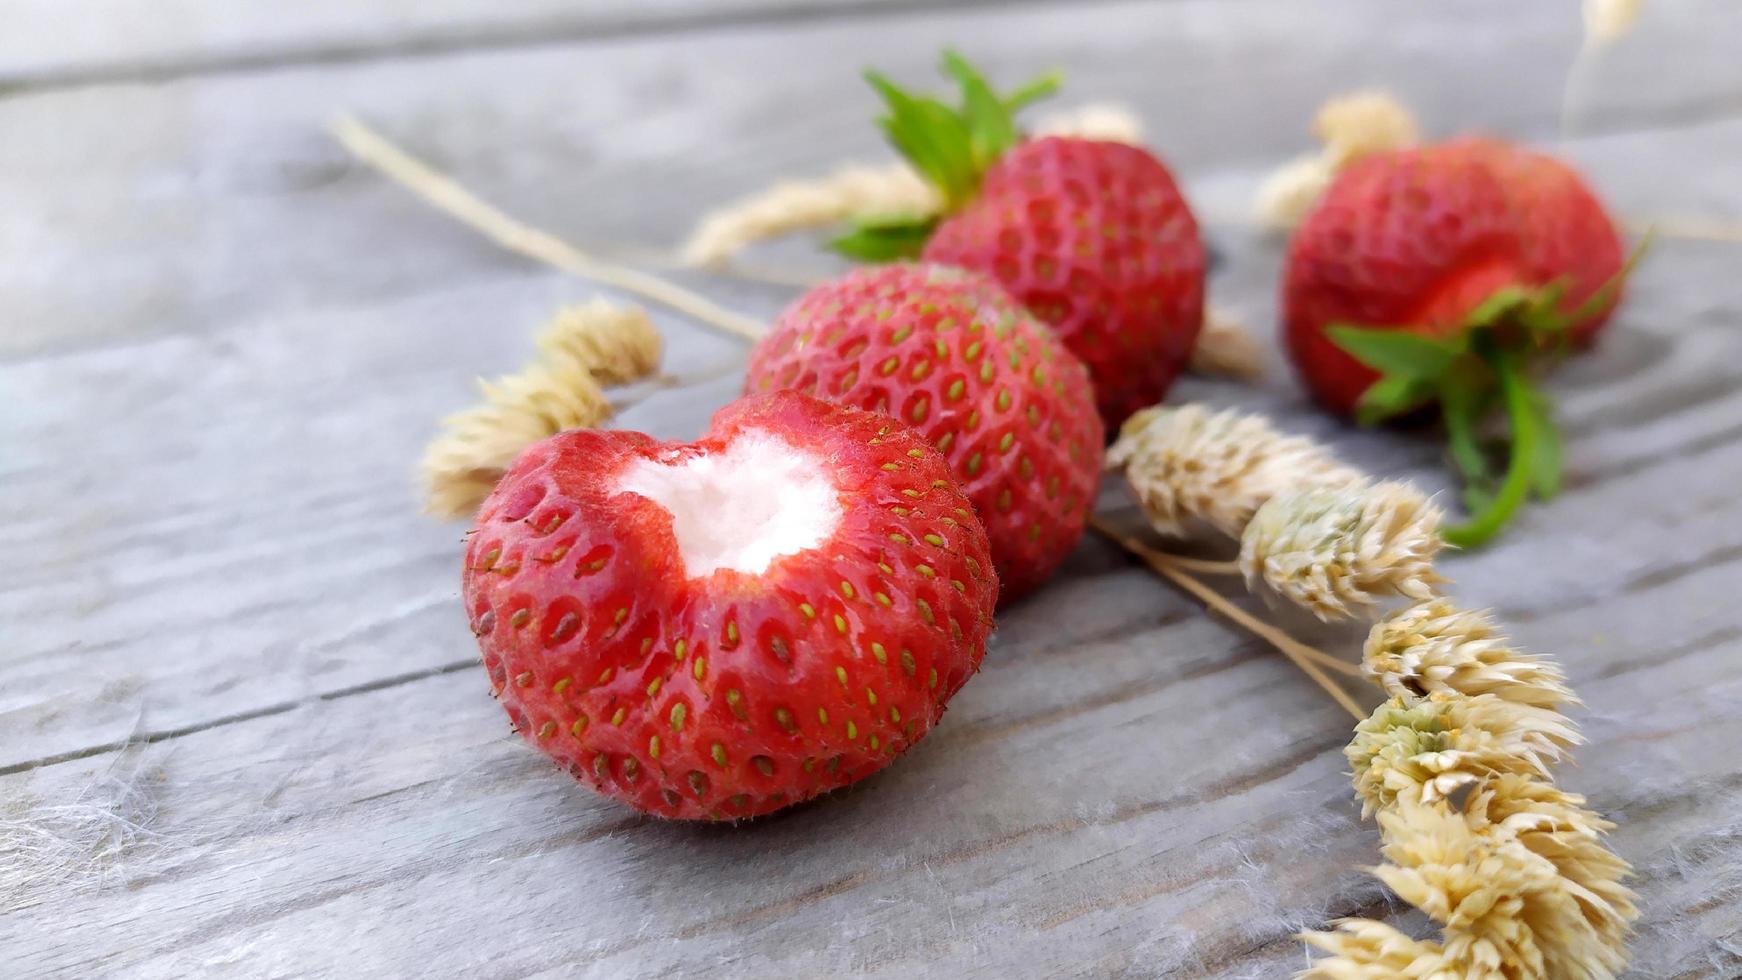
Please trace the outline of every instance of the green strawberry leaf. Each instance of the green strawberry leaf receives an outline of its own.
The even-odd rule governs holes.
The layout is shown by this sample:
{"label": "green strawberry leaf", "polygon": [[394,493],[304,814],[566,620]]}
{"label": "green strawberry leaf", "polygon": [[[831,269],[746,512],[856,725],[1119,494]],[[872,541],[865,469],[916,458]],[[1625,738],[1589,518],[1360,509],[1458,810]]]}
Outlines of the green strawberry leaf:
{"label": "green strawberry leaf", "polygon": [[1464,322],[1469,329],[1476,329],[1494,327],[1503,320],[1516,319],[1519,312],[1528,309],[1535,298],[1537,291],[1514,286],[1507,286],[1497,290],[1471,311],[1466,317]]}
{"label": "green strawberry leaf", "polygon": [[962,117],[966,123],[977,168],[982,172],[1020,139],[1010,107],[999,98],[981,74],[957,52],[947,49],[943,55],[944,70],[958,81],[962,94]]}
{"label": "green strawberry leaf", "polygon": [[1483,494],[1479,506],[1466,523],[1442,529],[1442,536],[1447,543],[1460,547],[1476,547],[1491,540],[1540,485],[1536,469],[1545,460],[1543,416],[1536,406],[1537,397],[1515,356],[1503,350],[1496,350],[1489,361],[1499,382],[1505,408],[1511,423],[1511,437],[1505,474],[1491,496]]}
{"label": "green strawberry leaf", "polygon": [[1495,479],[1488,451],[1480,437],[1481,424],[1491,406],[1491,392],[1449,376],[1439,386],[1439,399],[1447,435],[1449,453],[1465,484],[1464,498],[1466,506],[1473,512],[1482,509],[1491,495]]}
{"label": "green strawberry leaf", "polygon": [[1432,381],[1442,376],[1463,352],[1462,340],[1439,340],[1401,329],[1367,328],[1339,324],[1328,327],[1326,333],[1337,346],[1362,363],[1386,375],[1404,376],[1425,381]]}
{"label": "green strawberry leaf", "polygon": [[884,99],[889,112],[878,120],[890,141],[905,158],[943,194],[947,205],[952,207],[970,197],[978,183],[979,169],[975,163],[967,125],[955,111],[930,97],[912,95],[876,72],[866,72],[866,78]]}
{"label": "green strawberry leaf", "polygon": [[1435,390],[1430,380],[1413,375],[1395,374],[1383,377],[1368,387],[1355,406],[1356,419],[1360,425],[1372,425],[1421,407],[1432,401]]}
{"label": "green strawberry leaf", "polygon": [[1619,271],[1596,290],[1582,303],[1563,317],[1568,325],[1578,325],[1588,320],[1613,301],[1627,279],[1654,243],[1656,233],[1655,228],[1648,228],[1644,236],[1627,258]]}
{"label": "green strawberry leaf", "polygon": [[936,226],[938,218],[932,217],[916,218],[893,218],[862,222],[850,232],[829,241],[828,247],[840,255],[856,261],[878,263],[917,257]]}
{"label": "green strawberry leaf", "polygon": [[1002,100],[1008,112],[1013,116],[1027,106],[1055,94],[1062,86],[1062,73],[1053,71],[1030,81],[1004,96]]}
{"label": "green strawberry leaf", "polygon": [[1534,416],[1534,424],[1540,433],[1532,464],[1533,490],[1539,499],[1548,500],[1557,494],[1561,488],[1564,462],[1564,447],[1559,428],[1553,417],[1551,406],[1542,393],[1532,388],[1529,394],[1530,410]]}
{"label": "green strawberry leaf", "polygon": [[1001,98],[978,70],[953,50],[944,52],[943,70],[956,80],[961,90],[963,103],[959,110],[929,96],[910,93],[876,71],[867,71],[864,76],[881,97],[888,111],[877,120],[891,144],[943,196],[946,210],[953,211],[975,194],[985,170],[1022,138],[1013,118],[1019,109],[1057,90],[1060,78],[1055,74],[1046,75]]}

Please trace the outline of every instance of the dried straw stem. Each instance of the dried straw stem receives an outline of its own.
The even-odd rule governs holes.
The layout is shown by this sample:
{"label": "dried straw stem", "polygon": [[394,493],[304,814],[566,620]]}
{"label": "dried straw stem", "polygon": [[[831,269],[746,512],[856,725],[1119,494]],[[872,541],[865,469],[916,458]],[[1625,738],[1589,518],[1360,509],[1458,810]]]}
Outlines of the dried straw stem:
{"label": "dried straw stem", "polygon": [[1097,515],[1091,515],[1089,525],[1096,531],[1145,561],[1155,571],[1202,601],[1211,609],[1274,646],[1357,720],[1366,718],[1368,714],[1352,697],[1321,669],[1320,665],[1344,671],[1358,677],[1359,669],[1292,638],[1281,630],[1251,615],[1175,563],[1175,557],[1151,547],[1125,534]]}
{"label": "dried straw stem", "polygon": [[556,236],[526,224],[486,202],[394,144],[350,115],[339,115],[329,126],[336,139],[359,159],[409,189],[419,197],[508,250],[585,279],[624,290],[687,315],[727,333],[755,342],[767,329],[760,321],[723,308],[694,292],[662,278],[590,256]]}

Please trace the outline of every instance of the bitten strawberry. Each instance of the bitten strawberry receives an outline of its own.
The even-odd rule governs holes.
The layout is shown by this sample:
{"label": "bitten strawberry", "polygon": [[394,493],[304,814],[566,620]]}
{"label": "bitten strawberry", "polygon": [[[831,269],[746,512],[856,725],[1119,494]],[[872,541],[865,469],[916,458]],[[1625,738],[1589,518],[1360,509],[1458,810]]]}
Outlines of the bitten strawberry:
{"label": "bitten strawberry", "polygon": [[1581,344],[1590,342],[1607,321],[1622,297],[1621,274],[1626,263],[1625,249],[1615,222],[1580,173],[1556,157],[1493,138],[1468,137],[1448,143],[1448,149],[1469,154],[1485,163],[1499,181],[1514,211],[1530,281],[1539,286],[1563,283],[1560,310],[1569,317],[1608,285],[1614,285],[1582,319],[1569,325],[1571,340]]}
{"label": "bitten strawberry", "polygon": [[[1465,476],[1471,521],[1444,533],[1450,543],[1472,545],[1488,540],[1532,493],[1545,498],[1558,491],[1561,468],[1561,443],[1547,402],[1532,381],[1534,367],[1564,350],[1578,329],[1592,330],[1613,304],[1624,266],[1590,289],[1586,277],[1599,268],[1566,257],[1583,249],[1606,250],[1614,229],[1568,198],[1569,190],[1537,165],[1495,166],[1499,152],[1454,143],[1373,154],[1341,170],[1290,243],[1282,291],[1284,340],[1305,383],[1326,407],[1370,422],[1434,406],[1444,418],[1453,460]],[[1483,432],[1486,416],[1498,406],[1511,422],[1504,475],[1495,474]],[[1568,285],[1579,300],[1568,302]]]}
{"label": "bitten strawberry", "polygon": [[958,110],[902,90],[876,74],[868,76],[887,102],[889,113],[881,122],[893,143],[941,192],[948,213],[940,220],[877,222],[835,243],[855,257],[881,259],[904,254],[988,273],[1055,331],[1092,372],[1102,421],[1112,429],[1136,410],[1160,401],[1189,358],[1202,322],[1206,257],[1194,217],[1168,169],[1149,151],[1125,143],[1058,137],[1022,141],[1013,119],[1014,107],[1051,88],[1043,82],[1011,98],[999,98],[970,64],[948,53],[944,65],[962,87],[963,107]]}
{"label": "bitten strawberry", "polygon": [[494,691],[523,738],[595,790],[649,813],[674,818],[730,819],[758,815],[855,781],[883,767],[925,735],[983,658],[997,591],[983,528],[937,451],[905,426],[886,417],[785,392],[740,401],[719,412],[707,437],[692,444],[666,444],[637,433],[595,430],[567,431],[528,448],[483,505],[466,553],[464,599]]}
{"label": "bitten strawberry", "polygon": [[746,393],[791,388],[859,407],[888,413],[907,423],[943,454],[986,526],[1005,601],[1022,596],[1046,580],[1080,538],[1099,483],[1103,439],[1086,369],[1061,343],[988,278],[961,270],[910,264],[863,268],[801,296],[777,321],[753,351],[746,379]]}

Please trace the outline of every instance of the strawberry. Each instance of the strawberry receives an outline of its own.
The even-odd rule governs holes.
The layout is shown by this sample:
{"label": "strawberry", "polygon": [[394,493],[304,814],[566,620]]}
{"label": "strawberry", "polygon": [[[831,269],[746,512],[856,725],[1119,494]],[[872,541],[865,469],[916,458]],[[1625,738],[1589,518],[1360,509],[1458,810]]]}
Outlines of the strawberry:
{"label": "strawberry", "polygon": [[1469,311],[1500,288],[1529,282],[1523,248],[1505,191],[1484,163],[1460,153],[1427,147],[1374,154],[1342,170],[1292,236],[1285,265],[1282,301],[1285,343],[1307,387],[1330,411],[1350,415],[1381,374],[1342,348],[1326,328],[1334,324],[1383,325],[1438,338],[1459,332]]}
{"label": "strawberry", "polygon": [[[1613,304],[1625,267],[1587,289],[1597,264],[1567,258],[1585,248],[1579,236],[1592,235],[1591,251],[1612,245],[1613,227],[1571,199],[1567,185],[1536,163],[1495,165],[1500,151],[1456,143],[1377,153],[1342,169],[1295,233],[1289,248],[1282,291],[1284,338],[1298,371],[1315,397],[1330,409],[1371,422],[1435,406],[1444,419],[1453,460],[1465,477],[1472,520],[1444,532],[1448,542],[1469,546],[1489,540],[1529,496],[1551,497],[1559,487],[1561,443],[1549,407],[1531,378],[1534,363],[1557,354],[1581,331],[1593,331]],[[1482,434],[1486,416],[1499,406],[1511,422],[1504,475],[1495,474]]]}
{"label": "strawberry", "polygon": [[935,448],[891,418],[784,392],[728,405],[701,441],[671,445],[631,431],[567,431],[528,448],[484,502],[466,552],[464,599],[494,691],[523,738],[595,790],[647,813],[685,819],[731,819],[762,814],[856,781],[882,768],[925,735],[983,658],[997,591],[984,530]]}
{"label": "strawberry", "polygon": [[1005,601],[1017,598],[1044,582],[1080,538],[1098,486],[1102,454],[1102,435],[1086,370],[1073,355],[989,278],[960,270],[904,263],[863,268],[802,295],[778,320],[752,352],[745,392],[789,388],[892,415],[908,423],[945,457],[986,526]]}
{"label": "strawberry", "polygon": [[1160,401],[1189,358],[1202,322],[1206,256],[1193,214],[1167,168],[1149,151],[1125,143],[1058,137],[1022,141],[1013,120],[1014,108],[1051,88],[1045,80],[1010,98],[997,97],[979,73],[954,53],[946,53],[945,66],[962,87],[963,107],[956,111],[931,98],[909,94],[876,74],[868,75],[889,106],[882,124],[894,144],[939,190],[947,208],[942,219],[877,221],[836,242],[837,248],[855,257],[879,259],[908,255],[988,273],[1059,334],[1092,372],[1102,421],[1111,430],[1138,409]]}
{"label": "strawberry", "polygon": [[1448,148],[1467,153],[1485,162],[1502,184],[1519,223],[1528,274],[1537,286],[1565,282],[1560,309],[1568,316],[1588,302],[1608,283],[1616,284],[1595,307],[1569,329],[1573,343],[1589,343],[1607,321],[1621,298],[1621,274],[1627,258],[1617,226],[1599,199],[1577,171],[1558,158],[1492,138],[1468,137],[1448,143]]}

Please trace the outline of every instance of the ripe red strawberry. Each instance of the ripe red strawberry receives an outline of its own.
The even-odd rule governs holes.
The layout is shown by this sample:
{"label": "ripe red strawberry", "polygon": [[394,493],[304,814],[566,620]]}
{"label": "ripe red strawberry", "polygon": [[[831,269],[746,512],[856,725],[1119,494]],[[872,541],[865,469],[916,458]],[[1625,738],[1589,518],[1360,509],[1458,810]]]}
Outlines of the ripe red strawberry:
{"label": "ripe red strawberry", "polygon": [[466,553],[464,598],[492,685],[522,737],[592,788],[640,810],[666,817],[726,819],[758,815],[858,780],[880,769],[926,734],[983,657],[997,591],[983,528],[938,453],[919,436],[889,418],[785,392],[741,401],[719,412],[707,437],[691,444],[663,444],[637,432],[568,431],[528,448],[484,503]]}
{"label": "ripe red strawberry", "polygon": [[1054,137],[1025,142],[1008,151],[985,173],[978,195],[940,224],[921,254],[922,259],[988,272],[1057,333],[1091,370],[1104,423],[1114,428],[1132,413],[1161,400],[1190,357],[1203,317],[1205,254],[1192,213],[1167,169],[1145,149],[1118,143]]}
{"label": "ripe red strawberry", "polygon": [[[1284,338],[1304,382],[1326,407],[1373,421],[1434,405],[1445,420],[1452,458],[1465,477],[1472,520],[1444,534],[1453,544],[1477,545],[1491,537],[1531,494],[1546,498],[1559,490],[1561,443],[1546,400],[1533,385],[1531,366],[1602,325],[1623,271],[1613,227],[1574,174],[1557,164],[1488,143],[1462,142],[1373,154],[1341,171],[1291,241],[1282,292]],[[1504,476],[1493,472],[1483,430],[1486,415],[1502,407],[1511,425]]]}
{"label": "ripe red strawberry", "polygon": [[1467,314],[1501,288],[1532,282],[1507,195],[1486,164],[1463,153],[1430,147],[1375,153],[1342,170],[1293,235],[1286,260],[1282,294],[1284,341],[1308,389],[1331,411],[1348,415],[1381,374],[1341,347],[1326,330],[1338,324],[1393,328],[1441,338],[1464,330]]}
{"label": "ripe red strawberry", "polygon": [[1599,199],[1577,171],[1558,158],[1496,139],[1469,136],[1447,145],[1483,161],[1496,176],[1510,201],[1523,243],[1525,261],[1533,283],[1544,286],[1562,280],[1566,286],[1559,309],[1570,316],[1607,285],[1614,284],[1595,307],[1569,328],[1574,343],[1589,343],[1607,321],[1621,298],[1621,276],[1627,259],[1618,228]]}
{"label": "ripe red strawberry", "polygon": [[746,393],[788,387],[855,406],[886,412],[906,422],[942,454],[985,523],[1005,600],[1017,598],[1045,581],[1080,538],[1099,483],[1103,441],[1087,374],[1079,361],[992,281],[979,275],[941,267],[897,264],[864,268],[803,295],[777,321],[753,351],[746,379]]}
{"label": "ripe red strawberry", "polygon": [[1167,168],[1147,150],[1123,143],[1058,137],[1021,141],[1012,117],[1015,106],[1051,89],[1047,83],[1001,100],[971,66],[954,54],[946,54],[945,67],[961,84],[964,106],[959,110],[905,92],[875,74],[870,76],[890,107],[883,124],[893,143],[941,191],[948,213],[940,220],[878,222],[836,243],[854,257],[883,259],[904,254],[988,273],[1057,333],[1091,371],[1101,418],[1110,430],[1138,409],[1160,401],[1189,358],[1202,323],[1206,256],[1193,215]]}

